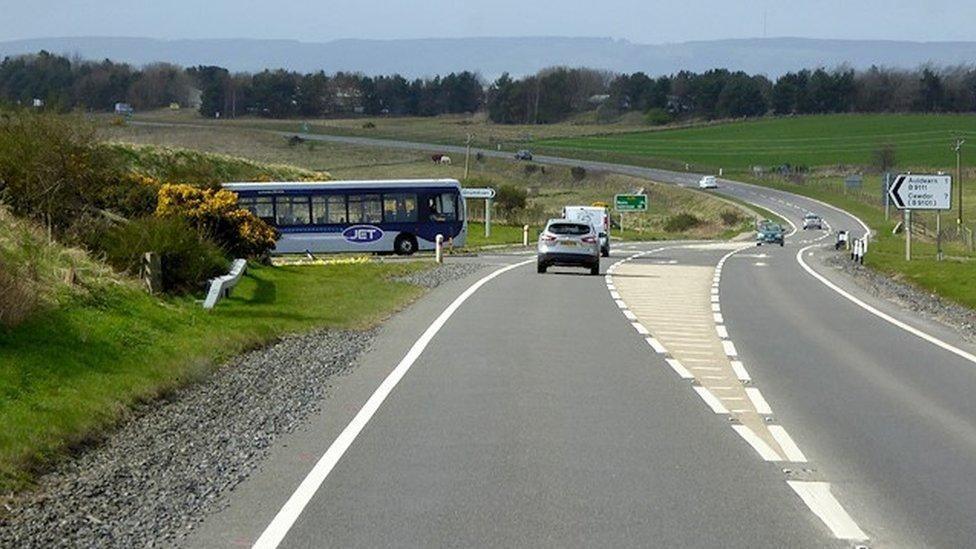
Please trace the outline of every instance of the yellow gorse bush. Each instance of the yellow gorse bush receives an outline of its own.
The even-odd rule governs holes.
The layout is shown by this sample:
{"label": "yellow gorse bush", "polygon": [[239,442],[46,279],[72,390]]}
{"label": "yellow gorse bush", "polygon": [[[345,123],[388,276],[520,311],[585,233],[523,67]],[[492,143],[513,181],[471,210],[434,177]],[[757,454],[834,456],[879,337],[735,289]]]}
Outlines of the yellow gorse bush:
{"label": "yellow gorse bush", "polygon": [[236,255],[255,256],[264,254],[274,248],[278,236],[276,230],[255,216],[252,212],[238,208],[237,194],[223,189],[218,190],[201,188],[183,184],[163,184],[158,191],[156,216],[177,216],[185,218],[206,230],[223,246],[230,252]]}

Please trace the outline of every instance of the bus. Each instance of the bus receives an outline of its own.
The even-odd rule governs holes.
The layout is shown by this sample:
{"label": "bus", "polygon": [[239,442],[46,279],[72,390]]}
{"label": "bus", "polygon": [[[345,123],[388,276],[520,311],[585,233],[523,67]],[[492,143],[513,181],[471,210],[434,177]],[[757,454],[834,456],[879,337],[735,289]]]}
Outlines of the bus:
{"label": "bus", "polygon": [[411,255],[417,250],[434,250],[436,235],[443,235],[445,243],[458,247],[464,246],[467,233],[466,206],[459,181],[451,179],[412,180],[333,181],[321,182],[262,182],[226,183],[222,187],[237,194],[239,207],[250,211],[277,229],[281,234],[273,253],[279,254],[312,252],[392,252],[402,255]]}

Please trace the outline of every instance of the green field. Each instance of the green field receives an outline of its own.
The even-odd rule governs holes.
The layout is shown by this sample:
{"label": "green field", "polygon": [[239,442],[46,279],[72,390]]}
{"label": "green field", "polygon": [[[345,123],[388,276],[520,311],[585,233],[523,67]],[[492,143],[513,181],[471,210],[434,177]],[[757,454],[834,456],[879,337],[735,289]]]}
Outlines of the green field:
{"label": "green field", "polygon": [[683,169],[686,162],[692,171],[713,171],[719,168],[743,172],[753,166],[777,166],[785,164],[812,167],[847,165],[871,166],[873,153],[883,144],[894,146],[898,166],[949,169],[956,161],[949,146],[954,136],[976,138],[976,115],[877,114],[873,115],[828,115],[773,118],[724,123],[690,128],[541,140],[535,144],[538,150],[566,156],[580,156]]}

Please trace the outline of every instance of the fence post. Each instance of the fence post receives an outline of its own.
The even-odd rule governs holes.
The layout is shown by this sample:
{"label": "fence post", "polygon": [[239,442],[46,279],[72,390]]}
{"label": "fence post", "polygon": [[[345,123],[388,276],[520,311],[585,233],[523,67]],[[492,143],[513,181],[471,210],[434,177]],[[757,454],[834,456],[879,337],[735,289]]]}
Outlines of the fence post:
{"label": "fence post", "polygon": [[444,238],[442,234],[437,234],[435,238],[435,263],[443,263],[443,242]]}
{"label": "fence post", "polygon": [[146,285],[147,290],[150,294],[154,295],[162,292],[162,273],[161,260],[158,254],[152,252],[148,252],[143,255],[142,264],[142,277]]}
{"label": "fence post", "polygon": [[529,225],[527,224],[523,226],[523,246],[528,246],[529,244]]}

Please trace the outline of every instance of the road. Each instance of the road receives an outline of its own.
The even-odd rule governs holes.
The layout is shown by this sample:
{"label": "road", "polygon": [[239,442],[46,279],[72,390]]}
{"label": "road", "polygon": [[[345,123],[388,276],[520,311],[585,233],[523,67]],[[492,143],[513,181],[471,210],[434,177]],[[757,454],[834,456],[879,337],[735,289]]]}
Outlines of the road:
{"label": "road", "polygon": [[[976,406],[971,396],[976,378],[975,348],[949,329],[866,294],[822,260],[832,253],[827,231],[796,232],[783,248],[731,244],[661,243],[618,246],[603,264],[607,277],[592,277],[564,268],[537,276],[528,255],[495,255],[472,259],[486,264],[478,275],[443,287],[387,323],[375,346],[353,373],[338,384],[305,430],[281,440],[259,472],[234,491],[225,510],[203,520],[188,546],[527,546],[854,547],[965,547],[976,541]],[[762,206],[798,224],[806,211],[818,211],[832,227],[865,232],[856,218],[803,197],[723,180],[719,192]],[[680,185],[697,181],[696,175],[540,157],[541,161],[613,170]],[[333,139],[372,145],[359,138]]]}

